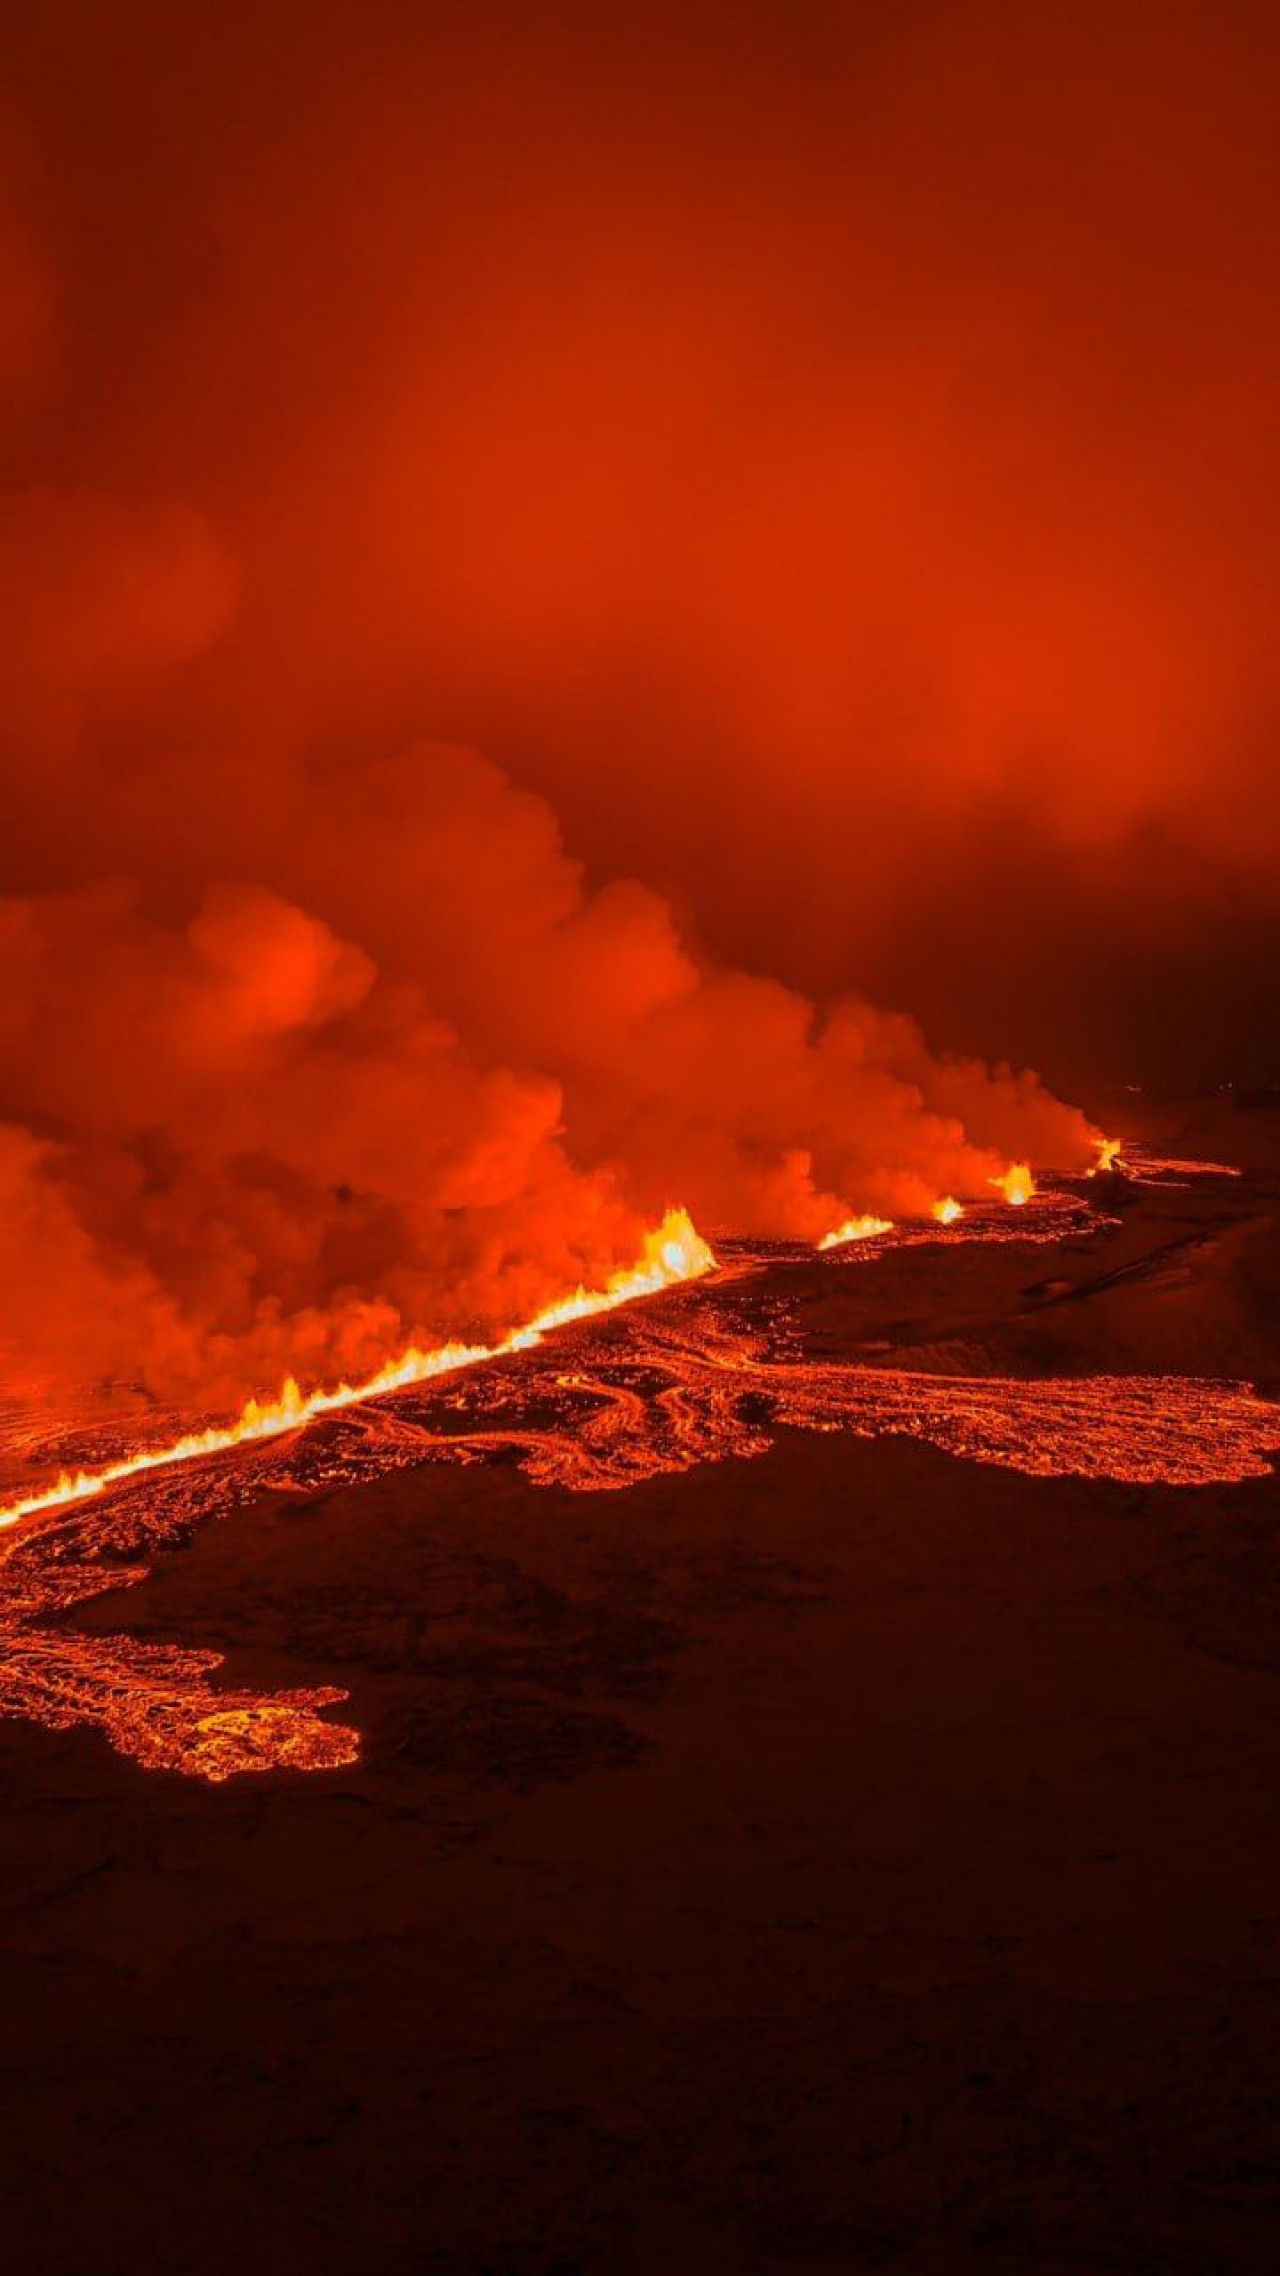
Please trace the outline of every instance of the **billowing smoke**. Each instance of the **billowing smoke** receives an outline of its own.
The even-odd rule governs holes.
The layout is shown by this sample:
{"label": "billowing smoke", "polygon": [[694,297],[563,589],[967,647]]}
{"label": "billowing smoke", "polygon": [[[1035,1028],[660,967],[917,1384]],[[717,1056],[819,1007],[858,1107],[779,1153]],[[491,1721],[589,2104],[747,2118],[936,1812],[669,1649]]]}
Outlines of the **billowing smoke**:
{"label": "billowing smoke", "polygon": [[[940,1053],[881,999],[927,1013],[932,1040],[1112,1073],[1118,1045],[1211,1056],[1276,915],[1275,650],[1256,597],[1273,572],[1275,302],[1258,288],[1277,235],[1273,145],[1261,92],[1275,38],[1243,8],[1144,11],[765,6],[727,32],[698,9],[583,11],[65,3],[25,35],[0,118],[0,397],[8,424],[0,508],[0,1339],[41,1370],[129,1374],[175,1396],[220,1396],[375,1363],[407,1335],[511,1318],[631,1254],[642,1218],[681,1200],[703,1224],[816,1237],[850,1209],[896,1214],[976,1191],[1013,1158],[1074,1167],[1090,1157],[1090,1125],[1033,1079]],[[1208,1005],[1177,984],[1189,945],[1221,983]]]}
{"label": "billowing smoke", "polygon": [[139,879],[122,877],[0,902],[1,1161],[6,1198],[0,1241],[5,1340],[46,1373],[125,1371],[175,1398],[272,1386],[287,1369],[310,1380],[370,1369],[410,1338],[469,1323],[507,1326],[582,1277],[593,1283],[636,1250],[643,1221],[679,1198],[705,1225],[816,1238],[856,1204],[922,1211],[945,1190],[980,1193],[1013,1153],[1072,1164],[1089,1159],[1090,1125],[1027,1078],[931,1057],[914,1025],[848,999],[823,1014],[780,982],[710,965],[683,945],[667,904],[632,880],[589,890],[542,799],[514,789],[491,763],[459,750],[419,744],[386,762],[291,779],[281,810],[258,816],[254,876],[204,875],[178,916],[157,916]]}

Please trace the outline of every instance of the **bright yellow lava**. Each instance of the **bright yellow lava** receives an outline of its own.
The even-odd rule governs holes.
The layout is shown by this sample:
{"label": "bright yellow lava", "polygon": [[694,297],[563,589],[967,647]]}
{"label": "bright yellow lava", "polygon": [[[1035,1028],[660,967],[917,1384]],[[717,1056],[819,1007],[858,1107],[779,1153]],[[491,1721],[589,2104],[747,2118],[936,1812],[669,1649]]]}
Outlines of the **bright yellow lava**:
{"label": "bright yellow lava", "polygon": [[933,1203],[932,1214],[935,1220],[945,1226],[951,1225],[964,1215],[964,1209],[960,1202],[952,1196],[947,1196]]}
{"label": "bright yellow lava", "polygon": [[825,1251],[850,1243],[864,1241],[894,1230],[893,1221],[869,1215],[847,1218],[840,1226],[825,1234],[817,1244],[818,1250]]}
{"label": "bright yellow lava", "polygon": [[1004,1195],[1005,1200],[1012,1206],[1022,1206],[1033,1197],[1036,1191],[1036,1186],[1030,1165],[1024,1162],[1012,1163],[1002,1176],[992,1178],[989,1182]]}
{"label": "bright yellow lava", "polygon": [[0,1509],[0,1527],[11,1527],[26,1516],[90,1498],[128,1478],[297,1430],[314,1418],[538,1344],[548,1331],[698,1277],[715,1268],[717,1260],[684,1209],[669,1209],[660,1226],[645,1235],[641,1257],[634,1266],[615,1272],[600,1291],[583,1289],[554,1303],[494,1345],[452,1343],[427,1351],[411,1347],[363,1382],[304,1392],[290,1377],[276,1400],[263,1404],[251,1398],[235,1423],[188,1434],[166,1447],[140,1452],[95,1470],[61,1475],[56,1485]]}

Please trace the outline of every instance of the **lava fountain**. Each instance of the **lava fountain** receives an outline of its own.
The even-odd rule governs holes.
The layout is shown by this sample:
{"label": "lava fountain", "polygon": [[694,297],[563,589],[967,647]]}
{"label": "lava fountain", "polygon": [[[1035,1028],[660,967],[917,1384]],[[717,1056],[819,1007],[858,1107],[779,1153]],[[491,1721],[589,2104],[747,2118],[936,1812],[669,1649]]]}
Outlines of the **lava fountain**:
{"label": "lava fountain", "polygon": [[819,1250],[826,1251],[848,1244],[873,1239],[894,1230],[893,1221],[871,1215],[862,1215],[848,1218],[839,1226],[825,1234],[817,1244]]}
{"label": "lava fountain", "polygon": [[1015,1162],[1001,1175],[990,1179],[991,1185],[1002,1194],[1009,1205],[1019,1207],[1024,1206],[1036,1193],[1036,1184],[1030,1165],[1025,1162]]}

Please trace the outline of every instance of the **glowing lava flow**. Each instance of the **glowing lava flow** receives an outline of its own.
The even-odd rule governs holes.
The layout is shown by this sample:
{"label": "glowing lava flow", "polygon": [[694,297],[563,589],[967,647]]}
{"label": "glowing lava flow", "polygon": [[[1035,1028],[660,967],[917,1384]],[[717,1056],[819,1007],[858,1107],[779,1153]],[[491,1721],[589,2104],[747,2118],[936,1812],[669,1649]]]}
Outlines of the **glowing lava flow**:
{"label": "glowing lava flow", "polygon": [[1024,1206],[1036,1193],[1036,1184],[1029,1164],[1024,1162],[1013,1163],[1002,1176],[992,1178],[989,1183],[1004,1195],[1005,1200],[1012,1206]]}
{"label": "glowing lava flow", "polygon": [[[498,1370],[475,1367],[488,1348],[456,1347],[398,1362],[371,1383],[287,1407],[278,1426],[226,1432],[195,1451],[235,1453],[225,1460],[151,1454],[89,1476],[86,1491],[46,1495],[30,1523],[0,1536],[0,1714],[56,1731],[93,1728],[138,1766],[220,1781],[242,1773],[334,1771],[359,1759],[360,1731],[330,1717],[347,1693],[329,1684],[270,1692],[229,1681],[217,1651],[79,1629],[65,1614],[146,1579],[153,1554],[186,1541],[203,1521],[254,1504],[267,1526],[284,1495],[313,1499],[427,1465],[517,1464],[532,1485],[587,1494],[764,1455],[783,1431],[911,1440],[949,1456],[1038,1479],[1072,1477],[1142,1487],[1200,1487],[1268,1477],[1280,1453],[1280,1408],[1240,1382],[1161,1375],[1040,1376],[937,1372],[911,1364],[867,1364],[863,1329],[877,1320],[876,1290],[864,1285],[869,1308],[833,1335],[826,1266],[796,1283],[794,1252],[779,1252],[780,1286],[753,1269],[720,1273],[671,1306],[635,1304],[561,1343],[544,1333],[708,1272],[713,1258],[682,1215],[649,1237],[642,1262],[597,1294],[578,1293],[491,1349],[518,1355]],[[973,1287],[953,1261],[983,1243],[1057,1241],[1116,1222],[1050,1190],[1012,1218],[998,1206],[976,1211],[947,1241],[948,1265],[931,1289],[941,1356],[968,1353]],[[303,1592],[300,1628],[285,1628],[284,1645],[320,1662],[354,1655],[325,1649],[323,1604],[335,1592],[356,1619],[383,1619],[386,1573],[362,1596],[358,1575],[338,1591]],[[915,1245],[942,1247],[931,1224],[915,1222],[871,1244],[880,1279]],[[693,1541],[708,1506],[693,1501],[686,1512]],[[256,1565],[237,1566],[232,1542],[230,1570],[252,1586]],[[1107,1277],[1079,1283],[1081,1301],[1107,1286]],[[486,1505],[468,1500],[460,1527]],[[410,1484],[400,1511],[418,1506]],[[448,1594],[437,1617],[455,1617]]]}
{"label": "glowing lava flow", "polygon": [[964,1216],[963,1206],[952,1196],[946,1196],[933,1204],[932,1215],[937,1222],[944,1226],[949,1226]]}
{"label": "glowing lava flow", "polygon": [[11,1527],[27,1516],[86,1500],[125,1480],[297,1430],[318,1417],[539,1344],[548,1330],[606,1311],[705,1274],[716,1267],[715,1256],[683,1209],[673,1209],[645,1236],[640,1261],[612,1275],[602,1290],[579,1289],[554,1303],[494,1345],[451,1343],[428,1351],[411,1347],[363,1382],[304,1392],[291,1377],[285,1382],[277,1399],[265,1404],[250,1398],[236,1422],[187,1434],[166,1447],[139,1452],[95,1470],[62,1475],[57,1484],[0,1509],[0,1527]]}
{"label": "glowing lava flow", "polygon": [[894,1230],[893,1221],[869,1215],[848,1218],[838,1227],[824,1235],[816,1245],[822,1252],[851,1243],[868,1240]]}
{"label": "glowing lava flow", "polygon": [[1118,1165],[1132,1181],[1139,1184],[1168,1185],[1185,1184],[1188,1180],[1201,1177],[1242,1178],[1243,1172],[1239,1166],[1211,1160],[1158,1157],[1144,1147],[1134,1147]]}

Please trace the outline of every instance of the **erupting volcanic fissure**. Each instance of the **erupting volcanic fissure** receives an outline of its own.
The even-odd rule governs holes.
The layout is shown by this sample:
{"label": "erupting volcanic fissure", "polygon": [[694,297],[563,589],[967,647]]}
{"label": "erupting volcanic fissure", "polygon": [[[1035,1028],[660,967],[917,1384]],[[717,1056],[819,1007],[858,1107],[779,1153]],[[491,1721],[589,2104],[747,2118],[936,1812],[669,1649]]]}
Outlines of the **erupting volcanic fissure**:
{"label": "erupting volcanic fissure", "polygon": [[672,1209],[645,1240],[640,1261],[612,1275],[602,1290],[582,1289],[548,1306],[494,1344],[449,1343],[426,1351],[410,1347],[361,1382],[305,1391],[290,1377],[275,1400],[263,1403],[251,1398],[233,1423],[184,1434],[171,1444],[132,1453],[98,1469],[62,1475],[55,1484],[0,1508],[0,1527],[8,1527],[37,1512],[88,1499],[130,1478],[298,1430],[317,1418],[536,1345],[548,1331],[650,1295],[715,1268],[715,1258],[683,1210]]}
{"label": "erupting volcanic fissure", "polygon": [[[469,1385],[472,1451],[500,1443],[534,1476],[602,1485],[760,1445],[777,1424],[907,1433],[990,1460],[1127,1477],[1249,1474],[1271,1420],[1243,1391],[1175,1388],[1155,1339],[1152,1393],[1035,1383],[949,1348],[953,1380],[782,1351],[732,1292],[792,1271],[889,1288],[923,1256],[944,1276],[1106,1235],[1105,1209],[1163,1205],[1191,1170],[1106,1135],[1070,1091],[1154,1104],[1193,1043],[1205,1095],[1230,1044],[1240,1104],[1271,1074],[1237,973],[1273,970],[1275,645],[1254,596],[1275,582],[1262,202],[1274,137],[1233,40],[1187,96],[1145,33],[1077,19],[975,38],[965,10],[846,8],[710,29],[696,11],[596,10],[546,33],[472,8],[180,8],[139,4],[28,12],[0,111],[0,1137],[0,1540],[11,1601],[39,1610],[103,1587],[110,1542],[143,1548],[263,1481],[438,1454],[440,1405]],[[293,1760],[280,1713],[219,1705],[195,1662],[49,1637],[33,1610],[14,1627],[41,1716],[88,1716],[145,1761]],[[1085,182],[1075,128],[1033,99],[1040,79],[1108,97]],[[299,1758],[333,1759],[334,1730],[297,1705]],[[560,1342],[599,1329],[570,1397]],[[496,1419],[523,1384],[557,1408]]]}
{"label": "erupting volcanic fissure", "polygon": [[1276,2268],[1280,1540],[1280,0],[0,0],[0,1222],[0,1761],[5,1789],[1,2204],[20,2276],[554,2276],[837,2276],[896,2263],[902,2276],[1254,2276]]}
{"label": "erupting volcanic fissure", "polygon": [[275,1494],[312,1497],[430,1464],[516,1460],[533,1485],[578,1493],[623,1489],[724,1461],[763,1456],[781,1430],[914,1439],[954,1457],[1046,1478],[1086,1478],[1152,1488],[1260,1478],[1280,1453],[1280,1409],[1243,1384],[1174,1374],[1106,1373],[1034,1377],[886,1362],[877,1343],[835,1357],[809,1324],[842,1287],[876,1318],[882,1276],[936,1262],[952,1277],[964,1317],[962,1280],[988,1258],[992,1270],[1050,1243],[1084,1251],[1119,1225],[1070,1191],[1048,1190],[1009,1213],[1001,1204],[979,1205],[949,1230],[924,1220],[850,1233],[817,1254],[791,1245],[727,1242],[720,1267],[683,1212],[672,1212],[647,1242],[641,1262],[599,1292],[580,1291],[494,1345],[406,1355],[369,1383],[286,1402],[201,1441],[100,1465],[14,1507],[0,1546],[1,1711],[58,1728],[91,1724],[138,1763],[219,1780],[252,1769],[332,1769],[356,1758],[359,1734],[327,1714],[345,1695],[332,1685],[264,1694],[217,1683],[217,1653],[74,1632],[54,1617],[81,1602],[145,1579],[149,1553],[184,1541],[200,1522]]}

